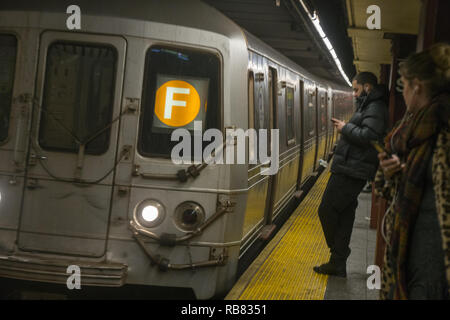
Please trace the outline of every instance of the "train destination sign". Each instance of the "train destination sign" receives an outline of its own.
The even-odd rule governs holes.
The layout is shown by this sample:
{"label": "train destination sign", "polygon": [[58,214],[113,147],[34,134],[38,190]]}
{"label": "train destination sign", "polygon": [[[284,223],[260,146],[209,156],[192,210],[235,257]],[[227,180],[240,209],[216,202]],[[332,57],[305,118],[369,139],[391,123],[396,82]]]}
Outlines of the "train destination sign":
{"label": "train destination sign", "polygon": [[209,79],[205,78],[181,77],[157,74],[157,88],[155,100],[155,108],[154,110],[156,117],[154,117],[153,124],[155,128],[168,129],[175,127],[183,127],[189,130],[194,130],[193,121],[203,121],[206,113],[208,92],[209,88]]}

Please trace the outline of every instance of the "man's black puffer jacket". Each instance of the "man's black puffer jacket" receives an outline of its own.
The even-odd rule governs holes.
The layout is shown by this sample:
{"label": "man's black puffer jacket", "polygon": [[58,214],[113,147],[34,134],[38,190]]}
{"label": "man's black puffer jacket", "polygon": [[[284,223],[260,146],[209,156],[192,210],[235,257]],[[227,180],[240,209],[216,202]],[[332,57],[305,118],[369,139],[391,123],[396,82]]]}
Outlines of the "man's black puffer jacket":
{"label": "man's black puffer jacket", "polygon": [[355,113],[349,121],[342,129],[340,139],[335,150],[333,162],[331,168],[331,172],[335,173],[339,173],[356,178],[367,180],[372,180],[376,172],[379,162],[377,156],[377,152],[370,143],[371,140],[382,141],[387,131],[388,115],[388,111],[383,91],[378,88],[374,88],[359,105]]}

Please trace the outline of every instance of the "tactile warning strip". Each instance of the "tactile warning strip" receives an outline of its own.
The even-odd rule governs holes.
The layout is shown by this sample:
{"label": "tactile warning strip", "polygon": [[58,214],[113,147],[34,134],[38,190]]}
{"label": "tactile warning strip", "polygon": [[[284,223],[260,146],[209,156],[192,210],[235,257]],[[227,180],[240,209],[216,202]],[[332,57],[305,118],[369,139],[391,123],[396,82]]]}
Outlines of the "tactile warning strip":
{"label": "tactile warning strip", "polygon": [[326,244],[317,212],[320,202],[330,175],[329,170],[325,170],[303,201],[270,243],[266,247],[241,277],[225,299],[230,300],[316,300],[324,298],[328,276],[316,274],[313,270],[313,266],[326,262],[329,258],[329,250]]}

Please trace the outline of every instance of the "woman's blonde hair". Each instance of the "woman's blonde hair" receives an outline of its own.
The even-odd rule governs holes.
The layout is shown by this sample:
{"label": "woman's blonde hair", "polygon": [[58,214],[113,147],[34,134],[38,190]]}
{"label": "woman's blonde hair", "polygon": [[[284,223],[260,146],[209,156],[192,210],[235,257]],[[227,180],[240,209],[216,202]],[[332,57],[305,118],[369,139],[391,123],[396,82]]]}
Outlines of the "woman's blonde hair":
{"label": "woman's blonde hair", "polygon": [[450,92],[450,45],[446,43],[437,43],[428,49],[421,52],[412,54],[406,61],[400,64],[400,74],[405,78],[410,81],[416,78],[421,81],[424,81],[427,91],[431,98],[445,91]]}

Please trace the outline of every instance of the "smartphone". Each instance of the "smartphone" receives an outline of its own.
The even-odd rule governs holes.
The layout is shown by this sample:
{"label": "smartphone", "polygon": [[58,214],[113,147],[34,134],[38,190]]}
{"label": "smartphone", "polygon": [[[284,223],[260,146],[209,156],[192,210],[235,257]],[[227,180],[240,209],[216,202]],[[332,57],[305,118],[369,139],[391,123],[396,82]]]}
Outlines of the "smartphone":
{"label": "smartphone", "polygon": [[373,146],[377,151],[378,153],[382,153],[384,152],[386,153],[388,158],[392,157],[392,156],[384,147],[384,146],[377,141],[370,141]]}

